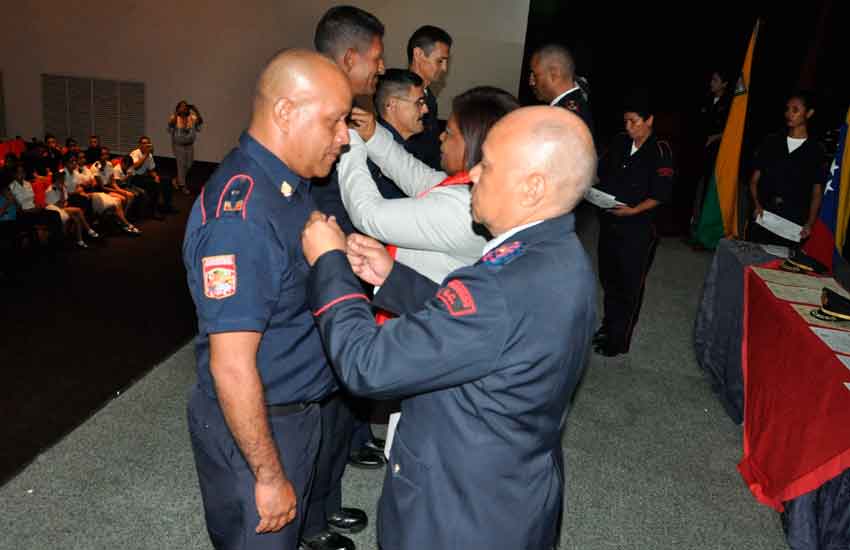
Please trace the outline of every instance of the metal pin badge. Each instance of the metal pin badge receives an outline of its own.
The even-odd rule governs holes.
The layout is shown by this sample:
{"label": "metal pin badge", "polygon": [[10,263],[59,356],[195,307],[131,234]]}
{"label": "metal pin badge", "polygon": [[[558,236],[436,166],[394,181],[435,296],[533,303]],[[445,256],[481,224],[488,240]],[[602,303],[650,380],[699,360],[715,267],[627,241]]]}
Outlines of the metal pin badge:
{"label": "metal pin badge", "polygon": [[293,192],[293,188],[292,187],[287,181],[283,181],[280,187],[280,191],[283,196],[287,198],[291,196]]}

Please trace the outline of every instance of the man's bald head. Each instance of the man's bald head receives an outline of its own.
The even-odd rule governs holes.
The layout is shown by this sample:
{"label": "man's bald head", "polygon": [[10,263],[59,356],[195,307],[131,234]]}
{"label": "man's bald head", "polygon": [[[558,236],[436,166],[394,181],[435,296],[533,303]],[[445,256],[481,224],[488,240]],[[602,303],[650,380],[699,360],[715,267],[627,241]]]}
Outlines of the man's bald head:
{"label": "man's bald head", "polygon": [[[328,57],[307,50],[291,49],[278,52],[265,66],[256,84],[252,117],[249,133],[303,178],[325,175],[325,164],[328,170],[339,153],[340,141],[347,143],[347,133],[344,120],[351,107],[352,96],[350,84],[343,72]],[[334,159],[327,162],[330,155]]]}
{"label": "man's bald head", "polygon": [[571,211],[575,207],[591,184],[596,167],[596,153],[589,130],[579,117],[564,109],[540,106],[523,108],[508,114],[492,128],[483,146],[484,160],[473,171],[473,212],[478,214],[475,218],[492,230],[499,231],[534,221],[555,217]]}
{"label": "man's bald head", "polygon": [[272,57],[261,72],[256,84],[253,109],[255,117],[265,109],[270,108],[279,98],[287,98],[294,101],[320,98],[323,83],[332,83],[336,88],[349,89],[348,80],[339,68],[325,56],[308,50],[296,49],[287,49],[279,52]]}

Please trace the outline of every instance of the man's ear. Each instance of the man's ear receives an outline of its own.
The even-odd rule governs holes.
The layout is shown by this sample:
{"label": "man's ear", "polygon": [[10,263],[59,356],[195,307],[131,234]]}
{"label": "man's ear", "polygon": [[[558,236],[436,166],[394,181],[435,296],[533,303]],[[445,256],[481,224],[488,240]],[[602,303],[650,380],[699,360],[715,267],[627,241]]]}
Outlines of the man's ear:
{"label": "man's ear", "polygon": [[537,172],[533,172],[525,177],[521,184],[521,192],[520,205],[527,208],[532,208],[541,203],[546,193],[546,178],[541,174]]}
{"label": "man's ear", "polygon": [[413,52],[413,59],[415,60],[419,60],[423,59],[427,57],[423,49],[422,48],[417,46],[418,47],[414,47]]}
{"label": "man's ear", "polygon": [[273,119],[277,127],[284,133],[288,133],[293,112],[293,103],[290,99],[283,97],[276,99],[273,105]]}
{"label": "man's ear", "polygon": [[345,52],[342,57],[342,67],[343,71],[346,75],[350,74],[358,59],[359,53],[353,48],[348,48]]}

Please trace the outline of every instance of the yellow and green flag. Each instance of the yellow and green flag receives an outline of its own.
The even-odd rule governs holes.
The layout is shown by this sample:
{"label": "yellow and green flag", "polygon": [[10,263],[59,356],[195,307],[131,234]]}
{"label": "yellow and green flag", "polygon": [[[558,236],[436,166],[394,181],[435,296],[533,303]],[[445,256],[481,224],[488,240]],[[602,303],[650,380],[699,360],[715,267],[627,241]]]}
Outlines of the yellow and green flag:
{"label": "yellow and green flag", "polygon": [[695,239],[705,248],[715,248],[721,237],[738,237],[738,197],[740,161],[748,103],[752,62],[759,26],[758,20],[753,30],[721,140],[713,174],[706,188],[706,194],[695,233]]}

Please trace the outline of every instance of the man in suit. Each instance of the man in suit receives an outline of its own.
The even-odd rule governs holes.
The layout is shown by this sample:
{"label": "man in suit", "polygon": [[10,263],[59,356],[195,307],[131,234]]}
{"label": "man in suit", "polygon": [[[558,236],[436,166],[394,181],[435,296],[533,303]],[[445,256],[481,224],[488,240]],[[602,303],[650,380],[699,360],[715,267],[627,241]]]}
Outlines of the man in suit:
{"label": "man in suit", "polygon": [[[439,286],[391,259],[378,242],[357,234],[346,238],[332,218],[315,211],[302,233],[303,252],[311,268],[308,296],[333,365],[342,382],[354,393],[382,398],[402,397],[402,414],[392,446],[379,508],[378,535],[382,550],[399,550],[488,548],[494,550],[549,549],[556,543],[563,498],[564,475],[561,434],[571,397],[585,365],[595,320],[596,286],[591,263],[576,235],[572,211],[590,185],[596,166],[595,148],[587,126],[571,113],[550,107],[531,107],[511,112],[491,129],[484,144],[482,161],[471,170],[473,217],[494,235],[476,265],[457,269]],[[373,304],[403,315],[378,327],[355,274],[380,287]]]}
{"label": "man in suit", "polygon": [[592,134],[594,129],[590,105],[586,91],[581,88],[576,79],[574,58],[568,49],[558,44],[550,44],[537,49],[531,57],[529,83],[538,99],[552,106],[559,106],[567,109],[575,113],[586,123]]}
{"label": "man in suit", "polygon": [[440,159],[440,135],[444,129],[438,117],[438,106],[435,94],[431,89],[431,85],[442,80],[447,72],[453,42],[451,36],[443,29],[430,25],[425,25],[416,30],[408,41],[407,52],[410,71],[418,75],[422,80],[428,111],[423,119],[424,130],[410,140],[412,154],[436,170],[441,170]]}

